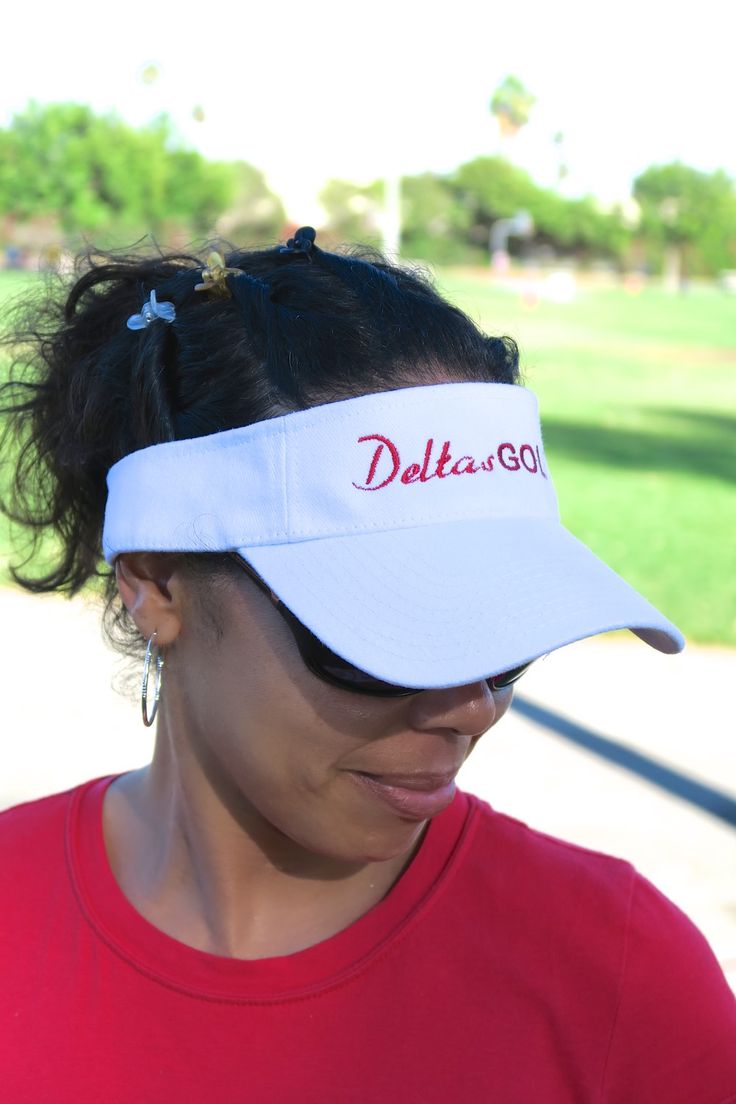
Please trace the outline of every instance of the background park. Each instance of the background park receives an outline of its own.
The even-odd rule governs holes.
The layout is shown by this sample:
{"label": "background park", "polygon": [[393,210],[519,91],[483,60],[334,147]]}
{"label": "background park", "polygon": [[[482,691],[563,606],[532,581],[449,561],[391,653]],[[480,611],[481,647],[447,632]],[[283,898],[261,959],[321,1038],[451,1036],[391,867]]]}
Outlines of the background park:
{"label": "background park", "polygon": [[[455,23],[423,21],[421,50],[406,27],[391,38],[383,3],[361,30],[361,62],[405,73],[401,87],[382,77],[352,85],[337,82],[328,62],[321,3],[311,27],[294,17],[281,55],[263,69],[277,28],[246,32],[252,59],[236,74],[216,56],[185,65],[174,57],[162,13],[141,9],[146,35],[132,17],[117,29],[119,53],[96,60],[61,52],[65,66],[18,67],[0,132],[0,326],[9,326],[16,301],[70,275],[80,248],[200,248],[208,241],[267,247],[304,222],[315,225],[322,245],[362,242],[429,271],[441,289],[491,333],[511,335],[519,342],[525,382],[539,394],[548,459],[567,526],[679,625],[689,641],[684,657],[661,659],[623,634],[563,650],[530,675],[501,736],[482,748],[467,787],[552,833],[631,858],[701,924],[736,981],[736,901],[733,894],[736,810],[731,693],[736,645],[736,348],[736,162],[731,145],[719,35],[709,36],[707,66],[698,47],[698,27],[653,22],[636,35],[612,22],[608,30],[618,67],[605,73],[606,58],[540,23],[533,43],[519,24],[506,26],[501,60],[483,60],[463,27],[472,7],[458,0]],[[80,604],[28,598],[14,588],[8,565],[23,556],[24,538],[0,519],[0,601],[6,669],[21,673],[7,709],[0,805],[145,761],[148,750],[129,704],[106,696],[111,670],[99,647],[97,620]],[[17,442],[6,442],[0,457],[0,492],[7,496]],[[463,88],[473,128],[462,129],[458,105]],[[558,33],[556,67],[542,46]],[[98,734],[101,715],[110,729],[104,747]],[[240,19],[226,1],[221,17]]]}

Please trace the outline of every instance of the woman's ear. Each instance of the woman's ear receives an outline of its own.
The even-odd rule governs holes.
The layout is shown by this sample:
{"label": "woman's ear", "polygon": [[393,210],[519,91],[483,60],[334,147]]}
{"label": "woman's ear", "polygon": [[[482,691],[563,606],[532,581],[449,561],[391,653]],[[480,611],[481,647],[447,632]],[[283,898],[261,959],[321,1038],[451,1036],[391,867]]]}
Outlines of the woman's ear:
{"label": "woman's ear", "polygon": [[147,640],[156,632],[158,646],[170,645],[177,637],[182,627],[181,606],[177,596],[180,588],[170,586],[175,570],[174,558],[150,553],[126,553],[120,555],[115,562],[116,579],[121,597],[143,637]]}

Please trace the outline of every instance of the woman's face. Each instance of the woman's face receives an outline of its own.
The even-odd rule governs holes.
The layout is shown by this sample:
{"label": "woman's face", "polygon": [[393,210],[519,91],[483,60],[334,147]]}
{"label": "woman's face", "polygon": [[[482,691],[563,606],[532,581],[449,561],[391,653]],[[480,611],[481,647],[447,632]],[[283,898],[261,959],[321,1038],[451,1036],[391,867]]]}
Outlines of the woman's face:
{"label": "woman's face", "polygon": [[201,590],[182,582],[182,630],[167,651],[161,711],[165,728],[176,735],[177,754],[194,754],[199,766],[249,831],[265,838],[274,831],[309,852],[351,862],[381,861],[405,853],[418,839],[427,820],[451,802],[454,777],[481,734],[498,721],[510,706],[512,689],[492,693],[485,681],[449,689],[424,691],[409,697],[388,699],[356,694],[322,682],[303,663],[291,633],[269,599],[245,575],[224,579]]}

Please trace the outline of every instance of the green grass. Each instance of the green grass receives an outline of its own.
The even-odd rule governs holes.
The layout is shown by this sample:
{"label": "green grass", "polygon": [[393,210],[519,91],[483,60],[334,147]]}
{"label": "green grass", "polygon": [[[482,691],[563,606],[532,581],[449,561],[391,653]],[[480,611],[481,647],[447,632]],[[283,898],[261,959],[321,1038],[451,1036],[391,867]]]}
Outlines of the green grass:
{"label": "green grass", "polygon": [[[684,296],[672,296],[653,288],[634,296],[623,290],[583,290],[575,302],[564,306],[543,301],[527,306],[517,294],[493,287],[485,275],[442,271],[439,286],[490,333],[508,333],[519,342],[525,383],[539,394],[548,459],[561,502],[563,520],[572,531],[661,608],[694,641],[736,645],[736,332],[734,299],[714,289],[697,288]],[[0,303],[21,288],[27,277],[0,273]],[[8,561],[10,540],[7,530],[0,527],[0,561]]]}

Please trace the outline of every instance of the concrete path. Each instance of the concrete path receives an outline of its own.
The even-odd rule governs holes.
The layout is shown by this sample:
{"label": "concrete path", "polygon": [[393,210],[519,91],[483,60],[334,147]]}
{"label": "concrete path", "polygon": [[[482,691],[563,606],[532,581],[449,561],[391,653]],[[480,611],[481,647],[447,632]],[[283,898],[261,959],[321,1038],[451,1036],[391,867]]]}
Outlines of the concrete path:
{"label": "concrete path", "polygon": [[[736,651],[689,647],[682,656],[665,658],[625,633],[569,646],[537,664],[518,687],[519,706],[482,739],[461,774],[460,783],[501,809],[551,834],[628,859],[688,913],[706,935],[736,989],[736,825],[727,821],[736,801]],[[72,786],[86,778],[136,767],[149,758],[152,737],[140,722],[137,702],[121,697],[110,684],[121,675],[121,664],[101,642],[98,611],[55,598],[37,598],[0,588],[0,658],[4,675],[0,738],[0,807]],[[573,721],[573,732],[609,738],[587,748],[531,719],[535,709],[543,708],[559,729]],[[713,794],[722,799],[722,819],[693,802]],[[672,779],[701,785],[684,786],[685,797],[672,794]],[[641,774],[651,765],[654,782]]]}

